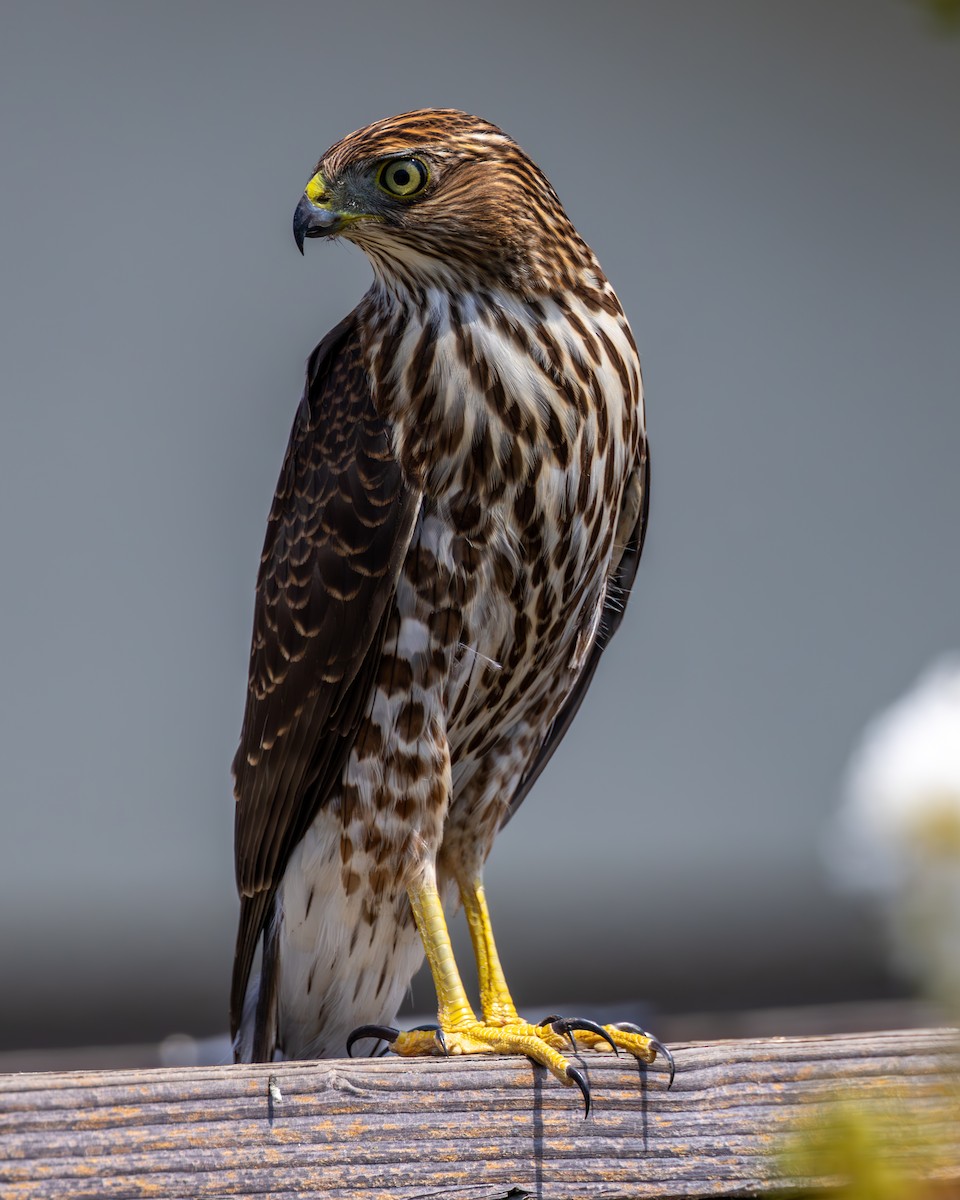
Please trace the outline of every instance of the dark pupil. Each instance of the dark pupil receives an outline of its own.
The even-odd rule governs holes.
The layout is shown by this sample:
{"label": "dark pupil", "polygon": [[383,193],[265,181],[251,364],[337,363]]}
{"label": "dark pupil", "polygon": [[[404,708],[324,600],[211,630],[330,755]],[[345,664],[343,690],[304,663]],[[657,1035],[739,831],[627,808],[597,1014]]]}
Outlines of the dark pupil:
{"label": "dark pupil", "polygon": [[394,184],[399,187],[404,187],[411,182],[411,173],[405,168],[397,168],[393,174]]}

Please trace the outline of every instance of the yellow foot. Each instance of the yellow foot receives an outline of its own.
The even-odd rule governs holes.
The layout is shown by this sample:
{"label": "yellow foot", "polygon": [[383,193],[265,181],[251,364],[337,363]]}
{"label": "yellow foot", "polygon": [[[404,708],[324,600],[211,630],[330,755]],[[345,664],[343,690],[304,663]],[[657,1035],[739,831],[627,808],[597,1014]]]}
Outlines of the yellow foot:
{"label": "yellow foot", "polygon": [[661,1042],[635,1024],[627,1022],[597,1026],[590,1022],[584,1022],[552,1016],[545,1022],[553,1032],[567,1034],[571,1042],[575,1041],[578,1046],[602,1051],[610,1045],[614,1050],[623,1049],[635,1056],[638,1060],[648,1065],[660,1057],[665,1060],[669,1070],[668,1089],[672,1086],[675,1072],[675,1064],[671,1053]]}
{"label": "yellow foot", "polygon": [[620,1046],[645,1063],[653,1063],[659,1051],[667,1060],[670,1071],[669,1087],[673,1080],[673,1059],[664,1046],[635,1026],[626,1024],[601,1026],[591,1021],[571,1018],[552,1017],[540,1025],[533,1025],[517,1018],[494,1025],[470,1019],[447,1028],[431,1025],[404,1032],[388,1026],[363,1026],[353,1031],[347,1043],[348,1054],[356,1042],[364,1038],[377,1038],[387,1042],[391,1051],[402,1056],[428,1056],[485,1053],[522,1054],[545,1067],[566,1086],[576,1085],[583,1095],[586,1116],[590,1107],[590,1090],[583,1073],[568,1062],[561,1050],[608,1047],[617,1052]]}
{"label": "yellow foot", "polygon": [[391,1051],[401,1056],[448,1055],[486,1053],[515,1054],[524,1055],[545,1067],[566,1086],[577,1085],[583,1097],[586,1117],[590,1107],[590,1090],[583,1073],[568,1062],[557,1047],[565,1045],[564,1038],[547,1027],[534,1026],[519,1020],[511,1024],[492,1025],[471,1019],[450,1027],[430,1026],[402,1032],[387,1026],[364,1025],[353,1031],[347,1042],[347,1049],[350,1054],[354,1043],[362,1038],[377,1038],[387,1041]]}

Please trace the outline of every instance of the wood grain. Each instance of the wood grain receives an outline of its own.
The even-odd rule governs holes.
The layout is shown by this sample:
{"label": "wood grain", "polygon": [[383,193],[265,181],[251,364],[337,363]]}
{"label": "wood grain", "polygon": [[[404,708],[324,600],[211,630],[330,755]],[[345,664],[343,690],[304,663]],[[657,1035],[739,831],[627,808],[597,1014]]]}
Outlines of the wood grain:
{"label": "wood grain", "polygon": [[[405,1061],[392,1058],[354,1061],[0,1076],[0,1195],[5,1200],[264,1197],[274,1200],[310,1196],[333,1200],[523,1200],[631,1199],[647,1196],[767,1195],[787,1188],[775,1165],[782,1138],[819,1105],[835,1104],[839,1089],[866,1104],[887,1105],[895,1093],[931,1135],[949,1147],[959,1140],[943,1098],[957,1082],[960,1060],[955,1034],[943,1029],[865,1035],[696,1043],[674,1047],[678,1072],[671,1092],[658,1065],[647,1070],[609,1053],[583,1055],[593,1092],[593,1110],[584,1121],[579,1095],[524,1060],[493,1056]],[[949,1162],[935,1164],[940,1180],[960,1180],[959,1145]]]}

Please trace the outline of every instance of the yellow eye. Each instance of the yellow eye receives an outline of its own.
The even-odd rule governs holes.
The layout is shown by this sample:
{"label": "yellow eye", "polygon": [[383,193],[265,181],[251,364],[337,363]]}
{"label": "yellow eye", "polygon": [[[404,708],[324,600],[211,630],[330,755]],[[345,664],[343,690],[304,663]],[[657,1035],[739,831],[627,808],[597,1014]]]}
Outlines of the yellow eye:
{"label": "yellow eye", "polygon": [[392,159],[382,165],[378,173],[377,180],[379,188],[389,195],[406,199],[415,196],[425,189],[429,180],[429,173],[424,163],[415,158]]}

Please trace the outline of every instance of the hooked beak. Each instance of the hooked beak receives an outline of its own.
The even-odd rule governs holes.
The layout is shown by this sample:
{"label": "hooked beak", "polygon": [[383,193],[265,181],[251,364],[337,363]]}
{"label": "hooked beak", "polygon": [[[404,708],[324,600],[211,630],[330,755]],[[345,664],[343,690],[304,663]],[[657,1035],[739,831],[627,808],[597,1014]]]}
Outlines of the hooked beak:
{"label": "hooked beak", "polygon": [[298,248],[303,255],[304,238],[315,238],[336,233],[343,223],[340,214],[328,208],[318,206],[311,201],[307,194],[303,194],[293,216],[293,233]]}

